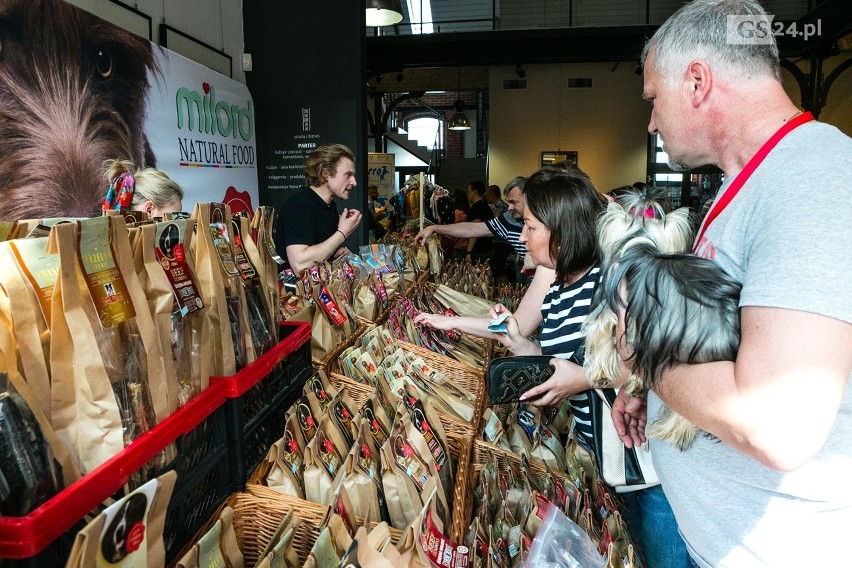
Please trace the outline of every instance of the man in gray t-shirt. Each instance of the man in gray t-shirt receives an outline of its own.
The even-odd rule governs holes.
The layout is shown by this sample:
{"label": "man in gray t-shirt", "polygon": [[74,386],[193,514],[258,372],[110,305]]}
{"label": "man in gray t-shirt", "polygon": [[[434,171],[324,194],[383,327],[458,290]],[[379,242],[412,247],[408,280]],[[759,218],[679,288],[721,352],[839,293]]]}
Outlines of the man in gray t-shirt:
{"label": "man in gray t-shirt", "polygon": [[[653,102],[649,132],[660,133],[672,165],[688,168],[712,162],[724,171],[726,180],[697,235],[696,253],[715,260],[741,284],[741,347],[736,361],[682,366],[669,370],[648,398],[647,418],[655,420],[662,402],[717,438],[701,436],[684,452],[658,440],[651,440],[654,464],[694,562],[699,566],[812,566],[844,564],[846,555],[836,547],[847,539],[852,521],[852,290],[852,140],[834,127],[819,123],[797,109],[781,87],[777,48],[771,35],[764,46],[731,41],[727,17],[735,13],[753,23],[768,17],[754,0],[697,0],[683,7],[658,30],[644,51],[644,97]],[[640,441],[644,417],[636,400],[618,399],[613,417],[627,444]]]}

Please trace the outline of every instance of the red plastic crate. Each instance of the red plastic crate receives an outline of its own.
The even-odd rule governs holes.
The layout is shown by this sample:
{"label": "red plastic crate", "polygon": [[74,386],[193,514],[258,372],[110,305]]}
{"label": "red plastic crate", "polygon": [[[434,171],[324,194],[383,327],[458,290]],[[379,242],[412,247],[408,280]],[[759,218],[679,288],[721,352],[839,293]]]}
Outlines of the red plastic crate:
{"label": "red plastic crate", "polygon": [[87,514],[122,488],[133,474],[179,437],[192,431],[214,412],[223,405],[226,397],[223,384],[211,382],[211,386],[149,431],[141,435],[123,450],[24,517],[0,517],[0,558],[23,559],[36,555],[66,532]]}

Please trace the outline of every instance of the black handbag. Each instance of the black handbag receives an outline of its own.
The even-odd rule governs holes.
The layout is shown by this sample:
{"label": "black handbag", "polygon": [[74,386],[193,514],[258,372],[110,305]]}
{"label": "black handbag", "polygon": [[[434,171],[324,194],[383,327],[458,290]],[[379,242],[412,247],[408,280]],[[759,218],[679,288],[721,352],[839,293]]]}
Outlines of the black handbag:
{"label": "black handbag", "polygon": [[550,378],[555,371],[555,367],[550,364],[551,356],[515,356],[495,358],[490,361],[487,372],[488,391],[491,404],[511,403],[518,402],[520,395]]}

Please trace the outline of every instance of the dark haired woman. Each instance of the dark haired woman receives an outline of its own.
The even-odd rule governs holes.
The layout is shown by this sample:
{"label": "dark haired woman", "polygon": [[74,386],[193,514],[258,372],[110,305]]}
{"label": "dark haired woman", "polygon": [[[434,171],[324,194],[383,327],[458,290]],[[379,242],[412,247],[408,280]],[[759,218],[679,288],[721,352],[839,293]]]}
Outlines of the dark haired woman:
{"label": "dark haired woman", "polygon": [[[582,367],[568,360],[584,342],[581,327],[588,314],[600,274],[600,257],[596,235],[596,221],[608,203],[586,176],[553,168],[545,168],[532,175],[527,181],[524,189],[526,204],[521,240],[537,265],[555,270],[556,278],[545,297],[541,308],[542,320],[538,344],[525,337],[512,316],[506,320],[508,334],[499,339],[516,355],[551,355],[556,371],[550,379],[524,393],[521,398],[539,406],[555,405],[567,398],[574,417],[575,429],[588,445],[596,443],[589,417],[588,384]],[[625,517],[649,568],[689,566],[687,553],[669,504],[660,486],[655,485],[622,493],[626,504]]]}

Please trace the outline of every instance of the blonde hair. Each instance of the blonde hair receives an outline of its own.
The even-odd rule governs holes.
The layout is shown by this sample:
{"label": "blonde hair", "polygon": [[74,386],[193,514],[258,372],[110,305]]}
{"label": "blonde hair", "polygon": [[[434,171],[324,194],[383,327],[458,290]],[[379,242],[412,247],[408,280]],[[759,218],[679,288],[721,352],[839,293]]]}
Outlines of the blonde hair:
{"label": "blonde hair", "polygon": [[135,189],[132,201],[132,207],[136,207],[146,200],[150,200],[156,208],[163,208],[177,201],[182,201],[184,196],[183,190],[166,172],[153,168],[147,168],[137,169],[134,163],[128,160],[106,160],[103,165],[107,182],[111,183],[114,178],[128,170],[134,177]]}

